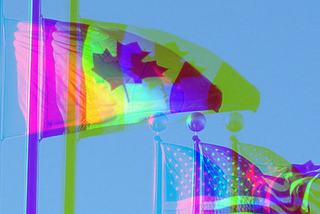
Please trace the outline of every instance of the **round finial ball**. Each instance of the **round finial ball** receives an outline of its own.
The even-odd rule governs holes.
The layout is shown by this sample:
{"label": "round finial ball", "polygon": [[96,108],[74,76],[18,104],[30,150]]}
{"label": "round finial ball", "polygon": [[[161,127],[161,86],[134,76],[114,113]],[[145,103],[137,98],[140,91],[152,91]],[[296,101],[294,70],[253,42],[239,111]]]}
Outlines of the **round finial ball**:
{"label": "round finial ball", "polygon": [[202,113],[196,112],[188,116],[187,120],[187,124],[190,130],[195,132],[199,132],[203,130],[205,128],[206,122],[206,118]]}
{"label": "round finial ball", "polygon": [[233,113],[228,114],[226,118],[225,117],[225,122],[227,127],[229,131],[233,132],[237,132],[241,130],[243,128],[244,124],[244,118],[240,113],[236,112],[231,112]]}
{"label": "round finial ball", "polygon": [[161,132],[165,130],[167,128],[168,118],[165,114],[161,113],[157,113],[157,114],[150,116],[148,120],[150,128],[154,131],[157,132]]}

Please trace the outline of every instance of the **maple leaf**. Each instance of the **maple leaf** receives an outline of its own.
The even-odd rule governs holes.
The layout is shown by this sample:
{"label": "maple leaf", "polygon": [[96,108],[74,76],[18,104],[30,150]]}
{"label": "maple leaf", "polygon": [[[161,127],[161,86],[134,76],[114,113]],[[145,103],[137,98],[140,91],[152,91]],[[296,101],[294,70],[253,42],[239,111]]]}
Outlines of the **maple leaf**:
{"label": "maple leaf", "polygon": [[[168,69],[158,65],[156,61],[149,61],[145,62],[144,60],[149,54],[150,53],[146,51],[142,51],[139,46],[138,43],[131,43],[130,46],[131,50],[136,50],[131,52],[130,60],[131,64],[131,65],[130,69],[125,74],[131,76],[134,80],[135,83],[142,83],[142,80],[146,78],[153,77],[164,77],[163,73]],[[139,49],[137,47],[138,45]]]}
{"label": "maple leaf", "polygon": [[188,53],[180,51],[176,43],[169,43],[165,45],[164,46],[156,42],[155,43],[155,47],[154,51],[153,56],[149,55],[144,58],[143,61],[145,62],[152,61],[156,61],[159,66],[167,68],[167,70],[162,74],[167,77],[172,81],[170,82],[174,82],[183,66],[185,61],[182,57],[186,55]]}
{"label": "maple leaf", "polygon": [[[156,61],[143,62],[143,59],[150,54],[148,53],[150,52],[142,51],[138,43],[137,42],[131,43],[124,45],[119,42],[117,44],[117,53],[114,57],[107,49],[101,54],[93,54],[93,58],[94,66],[93,71],[100,76],[104,80],[109,82],[111,86],[111,90],[113,90],[121,85],[124,85],[132,79],[136,83],[142,83],[143,79],[151,77],[164,77],[163,74],[167,69],[158,65]],[[154,84],[153,85],[152,81],[149,81],[151,89],[160,83]]]}
{"label": "maple leaf", "polygon": [[113,57],[107,48],[102,54],[93,54],[93,60],[94,66],[93,71],[97,74],[103,79],[109,82],[111,87],[111,90],[113,90],[121,85],[123,85],[127,82],[128,82],[130,78],[129,78],[123,74],[129,69],[125,67],[120,65],[119,58],[120,58],[118,53],[117,56]]}

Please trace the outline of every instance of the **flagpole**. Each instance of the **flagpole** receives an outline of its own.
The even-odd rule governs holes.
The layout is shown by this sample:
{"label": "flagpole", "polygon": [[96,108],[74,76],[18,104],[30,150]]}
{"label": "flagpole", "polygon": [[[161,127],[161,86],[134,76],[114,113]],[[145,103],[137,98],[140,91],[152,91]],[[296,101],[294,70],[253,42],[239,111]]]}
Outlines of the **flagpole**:
{"label": "flagpole", "polygon": [[41,18],[41,0],[32,0],[31,3],[31,45],[30,49],[31,55],[29,83],[29,104],[27,134],[27,184],[26,207],[26,214],[37,214],[37,193],[38,159],[38,145],[39,141],[38,132],[38,121],[39,117],[38,112],[38,82],[39,60],[38,56],[39,50],[39,38],[40,36],[39,25]]}
{"label": "flagpole", "polygon": [[[65,190],[64,213],[67,214],[75,214],[75,206],[76,172],[76,160],[77,156],[76,153],[77,149],[78,133],[78,125],[76,121],[77,117],[77,111],[79,111],[73,100],[73,96],[76,99],[80,98],[75,94],[77,90],[72,89],[73,84],[76,84],[77,88],[77,75],[79,67],[78,68],[77,57],[70,57],[71,54],[69,50],[68,77],[67,109],[66,116],[66,129],[65,148],[66,154],[65,177]],[[79,37],[78,27],[77,25],[77,30],[73,31],[71,29],[71,22],[78,23],[79,19],[79,4],[78,0],[69,0],[70,8],[70,23],[69,28],[70,32],[69,47],[71,42],[76,48],[75,52],[79,51],[77,49]],[[74,126],[76,130],[73,130],[68,133],[68,121],[75,121]],[[75,72],[71,72],[71,69],[74,65]],[[76,38],[75,41],[71,41],[71,37]],[[74,83],[70,80],[75,80],[75,83]],[[72,107],[75,106],[75,109]]]}
{"label": "flagpole", "polygon": [[193,139],[194,145],[194,155],[193,174],[193,186],[194,184],[193,191],[193,213],[201,213],[200,198],[201,194],[200,192],[201,187],[200,183],[201,183],[200,173],[201,163],[202,163],[200,155],[200,150],[199,143],[201,142],[199,138],[196,133],[195,134],[192,139]]}
{"label": "flagpole", "polygon": [[[243,128],[244,123],[244,119],[242,115],[240,113],[236,112],[232,112],[226,117],[225,121],[227,129],[233,133],[233,134],[230,138],[232,142],[232,145],[231,145],[233,153],[232,157],[232,174],[231,178],[232,186],[237,190],[233,192],[238,191],[236,196],[237,198],[237,202],[235,203],[239,204],[240,200],[239,196],[240,190],[240,185],[238,184],[242,183],[239,181],[240,177],[239,173],[240,169],[240,158],[241,158],[239,154],[238,147],[237,143],[239,142],[237,138],[236,137],[235,133],[239,131]],[[232,199],[232,204],[234,204],[234,202]]]}
{"label": "flagpole", "polygon": [[202,174],[201,170],[203,170],[202,164],[203,162],[203,158],[201,149],[200,145],[201,141],[198,136],[198,132],[202,131],[205,127],[206,123],[206,118],[202,113],[196,112],[188,116],[187,120],[187,124],[190,130],[194,132],[194,135],[192,139],[194,143],[194,151],[193,178],[192,187],[193,193],[193,199],[192,203],[193,203],[192,209],[193,209],[192,213],[202,213],[201,201],[203,194],[201,186],[202,178]]}
{"label": "flagpole", "polygon": [[162,113],[158,113],[149,117],[148,122],[149,122],[149,126],[153,131],[157,133],[155,137],[154,138],[155,147],[154,152],[155,150],[154,156],[155,154],[154,171],[154,202],[153,213],[156,214],[164,214],[164,196],[165,198],[164,189],[165,188],[164,181],[164,160],[163,155],[164,153],[162,143],[163,142],[160,136],[159,137],[159,133],[165,130],[167,126],[166,124],[168,123],[168,119],[166,115]]}
{"label": "flagpole", "polygon": [[155,146],[155,176],[155,202],[154,213],[157,214],[162,214],[163,212],[163,208],[162,210],[163,204],[163,168],[162,151],[161,146],[162,140],[160,136],[158,135],[157,134],[154,138]]}
{"label": "flagpole", "polygon": [[[1,1],[0,4],[0,41],[1,45],[0,56],[1,63],[0,67],[1,71],[1,93],[0,97],[1,101],[0,111],[1,116],[0,125],[0,150],[1,148],[0,155],[0,198],[2,198],[2,161],[3,153],[2,143],[4,138],[3,134],[4,108],[4,98],[5,78],[5,68],[4,64],[5,62],[4,58],[5,56],[4,52],[5,50],[4,31],[4,21],[3,6],[3,2],[5,1]],[[1,214],[2,201],[1,199],[0,202],[0,212]]]}
{"label": "flagpole", "polygon": [[2,82],[1,83],[1,113],[0,111],[1,116],[0,127],[1,127],[0,134],[0,140],[1,144],[4,138],[3,133],[4,107],[4,97],[5,79],[5,65],[4,67],[5,61],[5,55],[4,50],[5,52],[4,29],[4,21],[3,6],[3,2],[5,1],[1,1],[0,4],[0,38],[1,48],[0,52],[1,68],[1,78]]}
{"label": "flagpole", "polygon": [[[237,196],[237,200],[238,199],[236,204],[233,205],[235,205],[239,204],[239,184],[240,182],[238,181],[239,177],[239,172],[238,167],[240,167],[239,164],[239,159],[237,143],[237,139],[235,135],[233,135],[231,136],[232,144],[232,150],[234,153],[232,167],[232,183],[234,187],[238,192],[236,196]],[[232,199],[232,203],[234,202]]]}

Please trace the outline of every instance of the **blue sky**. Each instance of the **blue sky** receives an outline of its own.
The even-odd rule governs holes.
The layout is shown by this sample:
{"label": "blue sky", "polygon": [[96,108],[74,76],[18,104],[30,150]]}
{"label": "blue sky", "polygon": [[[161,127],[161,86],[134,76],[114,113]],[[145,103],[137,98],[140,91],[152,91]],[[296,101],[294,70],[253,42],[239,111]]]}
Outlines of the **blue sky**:
{"label": "blue sky", "polygon": [[[261,93],[261,102],[257,113],[249,112],[241,112],[245,119],[245,127],[236,135],[241,142],[267,147],[292,163],[304,163],[311,159],[315,164],[320,164],[319,150],[320,126],[319,102],[320,32],[320,5],[319,1],[212,1],[171,0],[157,1],[129,1],[81,0],[80,5],[80,17],[96,20],[129,24],[163,30],[205,47],[218,55],[258,88]],[[153,168],[154,152],[153,133],[148,127],[114,134],[81,139],[78,145],[77,180],[77,192],[76,213],[151,213],[153,204]],[[39,213],[60,213],[63,208],[64,148],[63,135],[42,140],[40,144],[39,169]],[[26,155],[25,136],[5,139],[1,146],[1,213],[7,214],[22,213],[24,207],[25,185],[25,159]],[[5,128],[7,135],[24,132],[24,120],[17,106],[15,81],[16,77],[14,50],[9,46],[6,53],[8,57],[7,65],[8,81],[13,84],[7,88],[8,96],[6,118],[7,124]],[[225,128],[224,119],[227,113],[220,113],[207,116],[207,127],[200,134],[201,141],[229,146],[231,133]],[[184,121],[171,126],[161,135],[164,141],[192,147],[192,132],[188,130]],[[42,2],[43,17],[61,20],[67,20],[67,2],[60,0]],[[28,19],[29,14],[27,1],[17,0],[4,0],[4,12],[6,17],[24,20]],[[6,43],[11,44],[14,36],[9,34]],[[8,32],[14,32],[14,28],[8,27]]]}

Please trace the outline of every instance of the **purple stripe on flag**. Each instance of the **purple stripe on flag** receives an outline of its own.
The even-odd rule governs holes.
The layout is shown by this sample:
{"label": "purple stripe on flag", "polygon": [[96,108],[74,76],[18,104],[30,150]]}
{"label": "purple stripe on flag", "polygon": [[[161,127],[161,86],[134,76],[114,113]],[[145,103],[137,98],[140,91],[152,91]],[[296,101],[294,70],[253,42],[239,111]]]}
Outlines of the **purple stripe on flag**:
{"label": "purple stripe on flag", "polygon": [[52,43],[53,39],[53,32],[57,31],[55,25],[58,21],[48,19],[44,19],[44,57],[45,61],[44,66],[44,71],[45,69],[44,76],[45,80],[44,87],[45,85],[42,95],[44,100],[43,105],[43,109],[44,115],[41,130],[43,139],[44,138],[63,134],[65,130],[64,123],[61,113],[57,105],[57,91],[56,87],[57,87],[55,66],[54,53],[54,49]]}

